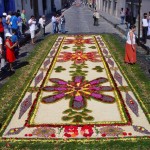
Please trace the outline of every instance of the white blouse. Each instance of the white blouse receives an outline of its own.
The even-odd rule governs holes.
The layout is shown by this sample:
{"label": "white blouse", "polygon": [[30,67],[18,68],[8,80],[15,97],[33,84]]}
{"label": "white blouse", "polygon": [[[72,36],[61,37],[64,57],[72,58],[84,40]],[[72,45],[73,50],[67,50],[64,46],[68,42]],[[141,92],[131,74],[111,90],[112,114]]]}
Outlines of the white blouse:
{"label": "white blouse", "polygon": [[[130,44],[131,44],[131,42],[130,33],[133,31],[129,31],[127,35],[127,43]],[[133,41],[132,39],[134,45],[135,44],[136,44],[135,38],[135,34],[133,32]]]}

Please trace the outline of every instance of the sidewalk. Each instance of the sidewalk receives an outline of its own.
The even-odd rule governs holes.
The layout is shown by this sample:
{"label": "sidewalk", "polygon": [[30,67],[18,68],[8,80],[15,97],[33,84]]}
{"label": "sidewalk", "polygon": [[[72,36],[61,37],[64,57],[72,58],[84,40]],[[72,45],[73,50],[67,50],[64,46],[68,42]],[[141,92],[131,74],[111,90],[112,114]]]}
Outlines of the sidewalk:
{"label": "sidewalk", "polygon": [[[120,24],[120,19],[109,14],[103,11],[98,10],[98,11],[100,14],[100,16],[106,20],[111,24],[122,33],[125,35],[127,34],[128,30],[129,29],[127,29],[125,24],[123,25]],[[144,45],[145,44],[140,45],[146,50],[149,51],[148,54],[150,53],[150,39],[147,39],[147,43]],[[138,31],[136,31],[136,34],[138,34]]]}

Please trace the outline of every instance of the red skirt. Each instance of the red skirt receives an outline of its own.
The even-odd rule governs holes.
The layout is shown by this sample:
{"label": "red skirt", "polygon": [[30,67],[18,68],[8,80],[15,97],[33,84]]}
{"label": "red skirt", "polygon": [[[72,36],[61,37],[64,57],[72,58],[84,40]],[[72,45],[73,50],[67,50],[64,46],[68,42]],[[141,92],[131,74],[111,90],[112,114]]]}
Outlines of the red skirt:
{"label": "red skirt", "polygon": [[14,50],[6,49],[6,60],[10,63],[14,62],[16,60]]}
{"label": "red skirt", "polygon": [[[133,49],[131,44],[126,43],[125,50],[125,62],[128,63],[135,63],[136,61],[136,48],[135,50]],[[134,46],[135,46],[135,45],[134,44]]]}

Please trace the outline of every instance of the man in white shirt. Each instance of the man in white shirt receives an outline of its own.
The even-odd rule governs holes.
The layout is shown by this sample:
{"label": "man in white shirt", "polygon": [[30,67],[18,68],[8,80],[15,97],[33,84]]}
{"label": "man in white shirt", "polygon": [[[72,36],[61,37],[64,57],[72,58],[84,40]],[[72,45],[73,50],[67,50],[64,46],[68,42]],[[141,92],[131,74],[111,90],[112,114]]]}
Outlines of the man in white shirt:
{"label": "man in white shirt", "polygon": [[42,35],[44,36],[45,34],[45,25],[46,19],[45,21],[45,16],[43,15],[39,20],[39,22],[38,22],[40,25],[40,30]]}
{"label": "man in white shirt", "polygon": [[56,19],[55,15],[53,15],[51,21],[52,21],[52,25],[53,31],[51,32],[55,33],[56,31]]}
{"label": "man in white shirt", "polygon": [[31,16],[30,20],[28,21],[30,33],[31,35],[31,43],[34,44],[35,44],[34,41],[35,35],[36,21],[34,16]]}
{"label": "man in white shirt", "polygon": [[148,22],[147,13],[144,13],[144,18],[142,20],[142,33],[143,43],[146,44],[147,38],[148,26]]}

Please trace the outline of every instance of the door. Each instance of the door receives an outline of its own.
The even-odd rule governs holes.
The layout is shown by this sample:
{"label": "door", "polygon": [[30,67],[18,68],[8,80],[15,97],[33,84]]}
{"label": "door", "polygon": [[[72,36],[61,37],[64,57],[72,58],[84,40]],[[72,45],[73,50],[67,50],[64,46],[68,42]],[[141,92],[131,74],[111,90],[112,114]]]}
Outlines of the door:
{"label": "door", "polygon": [[33,0],[33,9],[35,10],[33,10],[35,18],[37,19],[39,16],[38,4],[38,0]]}

